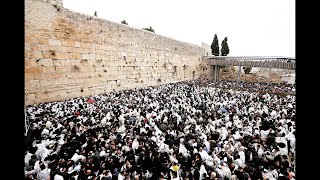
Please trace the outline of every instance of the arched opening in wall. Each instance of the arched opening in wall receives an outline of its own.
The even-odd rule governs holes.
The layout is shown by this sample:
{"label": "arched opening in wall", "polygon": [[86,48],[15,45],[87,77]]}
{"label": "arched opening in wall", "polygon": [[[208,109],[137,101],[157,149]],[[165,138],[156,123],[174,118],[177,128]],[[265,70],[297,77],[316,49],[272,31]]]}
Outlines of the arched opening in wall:
{"label": "arched opening in wall", "polygon": [[193,78],[195,78],[195,71],[193,71],[192,74]]}

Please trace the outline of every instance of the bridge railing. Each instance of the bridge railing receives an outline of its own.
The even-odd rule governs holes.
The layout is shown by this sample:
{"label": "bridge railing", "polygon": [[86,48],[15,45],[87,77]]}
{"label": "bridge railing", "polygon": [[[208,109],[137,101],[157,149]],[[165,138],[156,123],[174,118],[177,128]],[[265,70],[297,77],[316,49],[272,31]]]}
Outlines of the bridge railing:
{"label": "bridge railing", "polygon": [[232,57],[210,56],[206,56],[203,58],[208,60],[209,64],[213,65],[230,66],[240,66],[255,67],[270,68],[291,69],[295,69],[296,67],[295,59],[293,58],[286,58],[280,57],[282,58],[276,57]]}

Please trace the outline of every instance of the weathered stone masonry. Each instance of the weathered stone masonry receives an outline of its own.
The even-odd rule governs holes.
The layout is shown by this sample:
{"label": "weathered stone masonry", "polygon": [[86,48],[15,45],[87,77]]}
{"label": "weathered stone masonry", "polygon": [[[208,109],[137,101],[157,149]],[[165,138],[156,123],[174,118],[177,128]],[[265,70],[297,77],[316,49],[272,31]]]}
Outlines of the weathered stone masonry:
{"label": "weathered stone masonry", "polygon": [[82,96],[86,96],[108,92],[142,87],[193,79],[213,74],[212,70],[202,58],[205,50],[199,46],[179,41],[140,29],[81,14],[73,12],[63,8],[62,0],[25,0],[25,105],[29,104],[62,100]]}

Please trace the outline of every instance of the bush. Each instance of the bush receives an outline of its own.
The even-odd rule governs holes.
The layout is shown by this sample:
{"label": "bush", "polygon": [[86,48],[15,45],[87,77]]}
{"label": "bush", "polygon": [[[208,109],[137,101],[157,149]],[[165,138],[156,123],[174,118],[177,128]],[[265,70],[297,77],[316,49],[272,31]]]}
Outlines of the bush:
{"label": "bush", "polygon": [[244,67],[244,70],[245,74],[249,74],[252,68],[250,67]]}

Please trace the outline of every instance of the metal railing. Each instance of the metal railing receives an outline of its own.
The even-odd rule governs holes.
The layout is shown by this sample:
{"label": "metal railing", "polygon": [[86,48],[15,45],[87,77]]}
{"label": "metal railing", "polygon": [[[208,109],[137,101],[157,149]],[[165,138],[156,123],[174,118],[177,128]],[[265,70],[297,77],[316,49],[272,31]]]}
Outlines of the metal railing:
{"label": "metal railing", "polygon": [[295,58],[289,57],[266,56],[249,56],[245,57],[245,56],[234,57],[230,56],[231,57],[225,56],[203,56],[203,59],[208,60],[208,64],[212,65],[229,66],[240,66],[253,67],[272,68],[287,69],[294,70],[296,67],[296,63]]}

